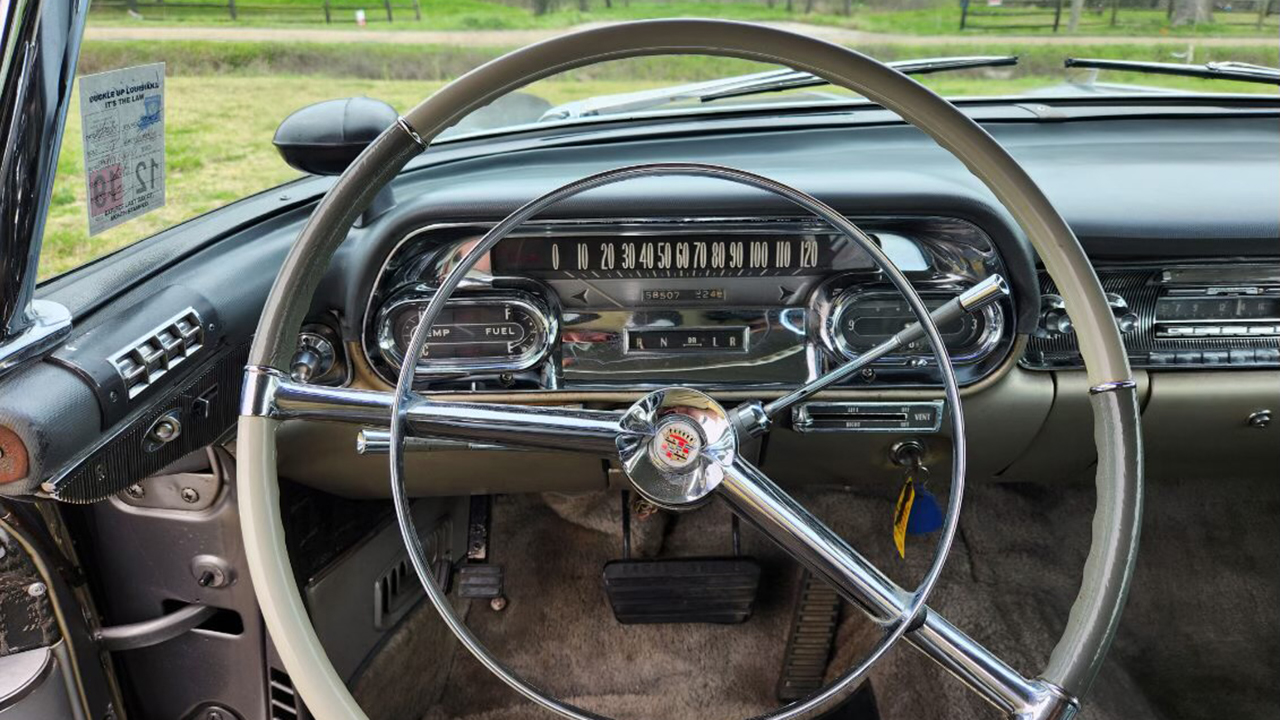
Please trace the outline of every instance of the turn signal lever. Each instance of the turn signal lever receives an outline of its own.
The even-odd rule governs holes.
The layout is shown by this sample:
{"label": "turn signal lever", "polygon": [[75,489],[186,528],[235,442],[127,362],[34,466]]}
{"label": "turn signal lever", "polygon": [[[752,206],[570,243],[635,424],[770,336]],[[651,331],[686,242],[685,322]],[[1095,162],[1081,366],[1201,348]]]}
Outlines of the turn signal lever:
{"label": "turn signal lever", "polygon": [[[408,437],[405,443],[406,450],[415,452],[457,450],[471,451],[478,450],[512,450],[519,449],[498,445],[476,443],[445,439]],[[389,454],[391,446],[391,435],[389,431],[365,428],[358,432],[356,443],[357,454],[370,455]]]}
{"label": "turn signal lever", "polygon": [[[738,430],[749,436],[757,436],[767,431],[773,417],[822,390],[847,378],[868,365],[901,348],[925,337],[924,327],[916,321],[882,343],[782,397],[763,405],[757,402],[742,403],[731,413]],[[942,326],[971,313],[977,312],[994,302],[1009,295],[1010,291],[1004,278],[999,274],[988,277],[930,313],[930,318],[936,326]]]}

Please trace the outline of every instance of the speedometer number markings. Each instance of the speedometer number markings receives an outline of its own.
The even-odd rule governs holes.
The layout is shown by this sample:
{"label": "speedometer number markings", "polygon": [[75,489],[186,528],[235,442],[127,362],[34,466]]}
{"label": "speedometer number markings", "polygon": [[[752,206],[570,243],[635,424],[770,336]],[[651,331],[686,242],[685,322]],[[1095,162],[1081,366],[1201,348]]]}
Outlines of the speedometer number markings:
{"label": "speedometer number markings", "polygon": [[492,250],[492,267],[496,273],[550,279],[696,278],[700,277],[812,275],[832,269],[838,251],[833,244],[811,234],[788,235],[761,232],[734,236],[604,236],[600,235],[518,239],[501,243]]}

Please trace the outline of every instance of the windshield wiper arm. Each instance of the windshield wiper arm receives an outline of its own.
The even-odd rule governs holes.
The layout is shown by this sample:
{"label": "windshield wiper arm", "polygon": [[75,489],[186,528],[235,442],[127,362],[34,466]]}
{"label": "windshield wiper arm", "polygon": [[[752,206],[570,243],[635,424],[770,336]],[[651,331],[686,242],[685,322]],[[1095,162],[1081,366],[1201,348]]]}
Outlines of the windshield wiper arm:
{"label": "windshield wiper arm", "polygon": [[[697,99],[704,102],[747,95],[826,85],[828,81],[805,71],[786,69],[772,72],[773,77],[762,77],[764,72],[748,83],[746,75],[739,84],[701,95]],[[1017,65],[1018,56],[959,56],[896,61],[886,62],[888,66],[906,75],[919,75],[963,69]]]}
{"label": "windshield wiper arm", "polygon": [[1174,75],[1210,79],[1219,79],[1280,85],[1280,69],[1247,63],[1226,61],[1192,65],[1172,63],[1083,58],[1067,58],[1064,62],[1064,67],[1129,71],[1142,73]]}
{"label": "windshield wiper arm", "polygon": [[[564,104],[548,111],[543,115],[542,120],[562,120],[624,112],[634,112],[684,100],[703,102],[749,95],[830,84],[825,80],[808,72],[785,68],[758,73],[652,90],[604,96]],[[914,75],[972,68],[1015,65],[1019,59],[1015,56],[963,56],[894,61],[885,64],[905,74]]]}

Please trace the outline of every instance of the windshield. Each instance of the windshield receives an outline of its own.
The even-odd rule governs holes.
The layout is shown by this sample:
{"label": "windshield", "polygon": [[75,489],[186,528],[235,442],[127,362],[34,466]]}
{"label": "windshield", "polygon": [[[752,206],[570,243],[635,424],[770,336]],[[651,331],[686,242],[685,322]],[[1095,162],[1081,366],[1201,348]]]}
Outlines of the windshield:
{"label": "windshield", "polygon": [[[101,0],[92,4],[42,249],[40,276],[47,279],[203,213],[301,176],[271,145],[275,129],[289,114],[314,102],[354,96],[377,98],[402,113],[451,79],[513,48],[596,23],[652,18],[697,16],[764,22],[848,46],[909,71],[910,61],[988,60],[925,70],[915,78],[946,97],[1039,98],[1088,95],[1195,93],[1277,93],[1277,84],[1148,72],[1148,68],[1065,67],[1067,59],[1107,59],[1205,68],[1228,62],[1276,67],[1280,62],[1280,3],[1275,0],[877,0],[390,0],[372,4],[273,0],[184,3],[161,0]],[[722,58],[671,56],[612,62],[575,71],[529,86],[465,118],[440,141],[538,127],[652,116],[862,102],[855,95],[820,83],[771,80],[785,68]],[[114,103],[135,100],[128,114]],[[130,96],[112,99],[113,87]]]}

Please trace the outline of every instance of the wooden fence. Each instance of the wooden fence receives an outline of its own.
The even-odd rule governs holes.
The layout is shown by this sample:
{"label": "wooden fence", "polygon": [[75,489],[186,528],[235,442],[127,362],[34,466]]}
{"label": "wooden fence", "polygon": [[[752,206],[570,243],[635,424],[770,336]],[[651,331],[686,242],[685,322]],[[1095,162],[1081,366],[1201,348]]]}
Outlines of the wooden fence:
{"label": "wooden fence", "polygon": [[230,20],[235,21],[246,15],[268,15],[277,21],[317,22],[322,15],[325,23],[340,22],[355,22],[356,11],[364,11],[366,22],[384,21],[393,23],[396,17],[407,17],[410,12],[415,20],[422,20],[422,15],[419,0],[412,0],[408,3],[380,0],[359,4],[349,2],[337,3],[330,0],[319,0],[313,4],[259,4],[229,0],[222,2],[177,2],[162,0],[94,0],[93,9],[121,10],[142,15],[146,17],[163,19],[172,14],[179,17],[187,13],[218,11],[225,12]]}
{"label": "wooden fence", "polygon": [[[1056,33],[1068,23],[1071,0],[960,0],[961,7],[960,30],[979,29],[1051,29]],[[1150,17],[1162,11],[1168,21],[1172,19],[1174,4],[1172,0],[1087,0],[1077,24],[1077,30],[1086,30],[1090,27],[1111,26],[1124,26],[1130,18]],[[1275,24],[1276,17],[1280,12],[1280,0],[1217,0],[1213,7],[1213,24],[1238,25],[1251,25],[1259,29]]]}

